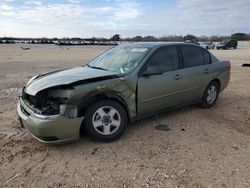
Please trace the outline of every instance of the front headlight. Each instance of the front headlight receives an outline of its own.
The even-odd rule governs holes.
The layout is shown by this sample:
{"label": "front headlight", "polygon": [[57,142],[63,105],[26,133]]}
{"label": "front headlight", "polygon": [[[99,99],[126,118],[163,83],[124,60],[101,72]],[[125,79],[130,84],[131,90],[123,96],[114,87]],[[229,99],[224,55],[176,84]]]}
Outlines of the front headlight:
{"label": "front headlight", "polygon": [[41,100],[36,99],[35,99],[34,103],[37,100],[36,107],[40,110],[43,115],[54,115],[64,113],[65,110],[63,110],[67,108],[63,106],[65,106],[66,105],[68,98],[52,97],[48,97],[50,98],[39,99]]}

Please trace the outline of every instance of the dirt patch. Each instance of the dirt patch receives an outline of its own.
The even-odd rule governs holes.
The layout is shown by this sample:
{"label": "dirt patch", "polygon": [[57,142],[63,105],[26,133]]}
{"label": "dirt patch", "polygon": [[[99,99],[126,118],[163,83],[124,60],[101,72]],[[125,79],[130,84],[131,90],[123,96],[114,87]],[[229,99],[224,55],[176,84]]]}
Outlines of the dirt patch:
{"label": "dirt patch", "polygon": [[[16,115],[16,102],[22,86],[33,75],[58,69],[79,66],[85,64],[95,56],[101,53],[110,47],[91,46],[62,48],[52,45],[30,45],[31,50],[22,50],[19,45],[0,45],[0,169],[0,187],[146,187],[250,187],[250,143],[249,139],[250,131],[250,75],[250,69],[240,67],[243,63],[250,62],[250,49],[224,50],[212,50],[211,52],[221,59],[227,59],[231,61],[232,67],[231,80],[229,86],[220,95],[217,105],[210,109],[203,109],[197,106],[189,107],[169,113],[161,114],[152,118],[132,124],[120,139],[111,143],[96,142],[84,135],[79,142],[60,146],[51,146],[40,143],[31,137],[20,125]],[[172,131],[155,131],[155,125],[166,124]]]}

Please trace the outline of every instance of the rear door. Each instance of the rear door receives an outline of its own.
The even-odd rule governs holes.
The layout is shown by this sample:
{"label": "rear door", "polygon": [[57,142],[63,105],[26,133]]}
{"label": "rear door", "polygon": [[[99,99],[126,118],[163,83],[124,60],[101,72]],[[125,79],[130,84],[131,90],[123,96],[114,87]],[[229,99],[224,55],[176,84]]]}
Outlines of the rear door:
{"label": "rear door", "polygon": [[181,44],[180,49],[182,56],[182,67],[179,72],[181,78],[179,83],[181,88],[182,88],[182,93],[181,91],[179,101],[181,104],[196,101],[201,99],[203,95],[203,93],[208,83],[211,79],[211,59],[210,54],[206,50],[199,47],[188,45],[182,45]]}
{"label": "rear door", "polygon": [[178,84],[179,80],[178,81],[179,69],[179,60],[178,51],[176,46],[165,46],[167,47],[162,47],[155,52],[149,59],[146,63],[143,69],[145,70],[151,66],[156,67],[162,70],[163,74],[159,75],[143,76],[138,78],[138,114],[141,114],[149,112],[158,110],[169,107],[174,106],[178,103],[179,99],[178,98],[178,94],[181,89]]}

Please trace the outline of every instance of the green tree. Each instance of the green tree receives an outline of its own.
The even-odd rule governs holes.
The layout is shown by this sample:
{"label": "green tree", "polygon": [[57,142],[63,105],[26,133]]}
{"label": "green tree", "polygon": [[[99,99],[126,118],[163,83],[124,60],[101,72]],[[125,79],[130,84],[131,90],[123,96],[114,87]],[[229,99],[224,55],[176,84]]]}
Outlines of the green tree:
{"label": "green tree", "polygon": [[112,41],[120,41],[120,35],[118,34],[116,34],[109,39]]}

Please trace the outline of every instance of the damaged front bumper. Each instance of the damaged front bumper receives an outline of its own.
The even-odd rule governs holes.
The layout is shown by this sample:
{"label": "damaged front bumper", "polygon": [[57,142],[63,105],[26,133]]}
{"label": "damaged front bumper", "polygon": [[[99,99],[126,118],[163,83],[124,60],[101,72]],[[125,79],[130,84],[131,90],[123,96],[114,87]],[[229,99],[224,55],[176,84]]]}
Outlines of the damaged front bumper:
{"label": "damaged front bumper", "polygon": [[80,132],[80,128],[84,117],[72,118],[72,119],[64,117],[63,115],[57,115],[47,116],[36,114],[28,107],[22,99],[20,96],[18,104],[17,109],[17,110],[20,120],[23,126],[30,132],[33,137],[42,142],[45,143],[53,144],[64,143],[75,141],[79,139]]}

